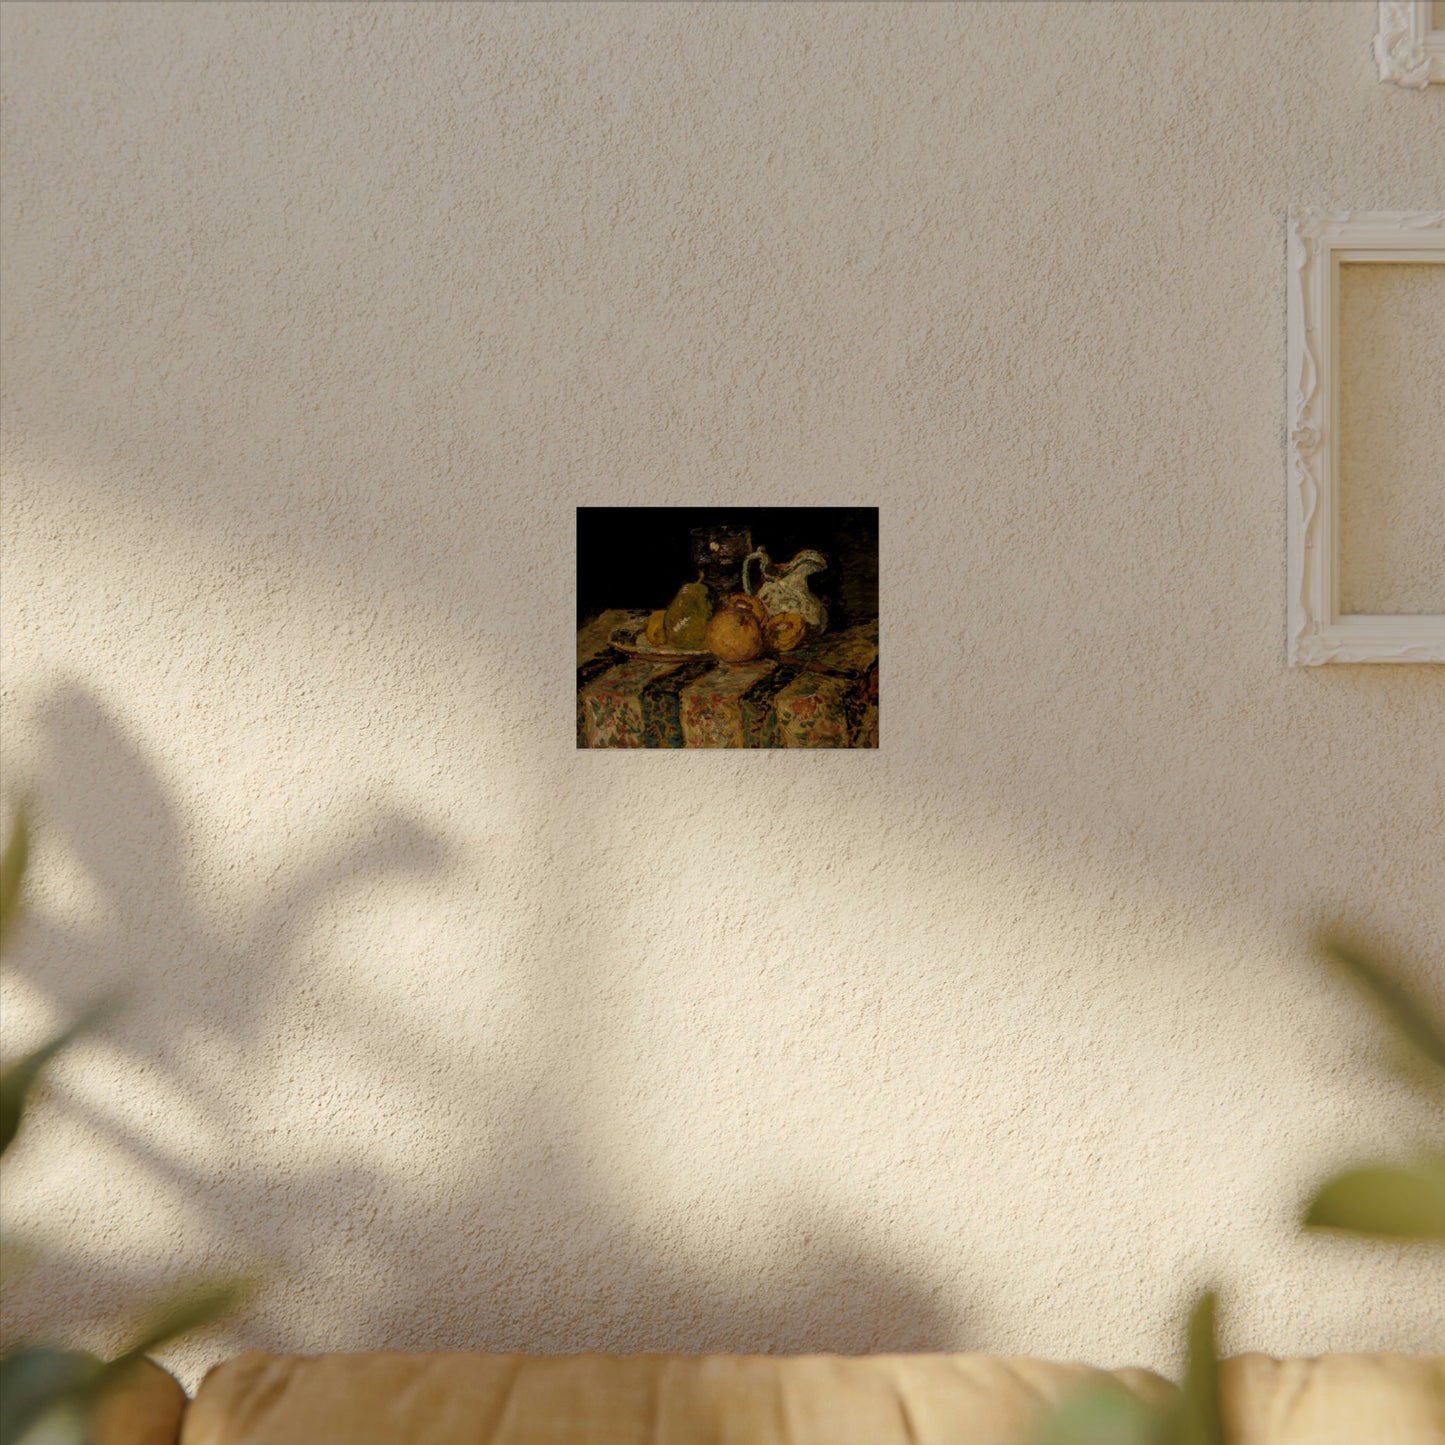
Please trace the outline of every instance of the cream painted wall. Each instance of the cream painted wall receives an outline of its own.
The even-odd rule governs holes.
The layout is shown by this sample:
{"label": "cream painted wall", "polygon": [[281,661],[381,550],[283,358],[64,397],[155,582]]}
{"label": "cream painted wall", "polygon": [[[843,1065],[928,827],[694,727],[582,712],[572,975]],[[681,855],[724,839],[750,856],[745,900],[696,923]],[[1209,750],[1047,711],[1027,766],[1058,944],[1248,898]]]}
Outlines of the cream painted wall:
{"label": "cream painted wall", "polygon": [[[1445,97],[1377,83],[1374,3],[1360,4],[809,6],[8,5],[4,7],[4,746],[7,801],[28,785],[43,803],[35,907],[4,993],[12,1047],[123,974],[134,1005],[66,1064],[6,1173],[6,1219],[74,1253],[14,1303],[22,1326],[47,1302],[78,1318],[192,1268],[265,1262],[271,1283],[248,1314],[168,1357],[188,1376],[233,1348],[978,1349],[1173,1367],[1182,1303],[1200,1281],[1222,1282],[1229,1349],[1442,1348],[1445,1264],[1425,1251],[1299,1237],[1294,1210],[1323,1169],[1439,1133],[1428,1102],[1391,1077],[1360,1007],[1314,967],[1303,940],[1318,920],[1350,917],[1443,1005],[1442,668],[1284,668],[1285,211],[1292,202],[1421,209],[1445,203]],[[879,505],[886,663],[878,754],[579,754],[572,743],[571,576],[575,505],[715,502]]]}

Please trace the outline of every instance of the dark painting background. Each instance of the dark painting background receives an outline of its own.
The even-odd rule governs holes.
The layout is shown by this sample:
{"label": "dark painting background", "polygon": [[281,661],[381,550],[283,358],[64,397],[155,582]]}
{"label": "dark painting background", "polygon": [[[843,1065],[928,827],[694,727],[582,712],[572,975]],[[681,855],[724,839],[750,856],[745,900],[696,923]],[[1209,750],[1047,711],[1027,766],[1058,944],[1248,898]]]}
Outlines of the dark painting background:
{"label": "dark painting background", "polygon": [[665,607],[681,585],[696,578],[691,566],[690,533],[694,527],[725,525],[750,527],[754,547],[765,547],[774,563],[786,563],[801,549],[814,548],[828,557],[828,569],[809,578],[810,589],[829,609],[829,630],[841,629],[878,616],[878,508],[776,508],[578,507],[577,512],[577,623],[579,627],[609,608],[655,609]]}

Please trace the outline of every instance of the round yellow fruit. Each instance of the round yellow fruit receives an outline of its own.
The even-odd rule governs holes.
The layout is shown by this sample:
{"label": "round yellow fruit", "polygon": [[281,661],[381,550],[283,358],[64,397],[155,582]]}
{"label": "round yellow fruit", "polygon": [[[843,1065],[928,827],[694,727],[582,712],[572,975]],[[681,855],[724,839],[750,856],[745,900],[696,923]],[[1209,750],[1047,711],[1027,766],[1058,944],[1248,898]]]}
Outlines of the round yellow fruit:
{"label": "round yellow fruit", "polygon": [[745,662],[760,656],[765,646],[764,632],[756,617],[747,609],[726,607],[712,617],[707,628],[706,645],[713,654],[725,662]]}
{"label": "round yellow fruit", "polygon": [[648,644],[653,647],[660,648],[666,645],[665,618],[665,609],[660,609],[651,613],[646,624],[645,637]]}
{"label": "round yellow fruit", "polygon": [[767,626],[767,642],[777,652],[789,652],[799,645],[807,635],[807,624],[801,615],[794,613],[781,613],[771,618]]}
{"label": "round yellow fruit", "polygon": [[750,613],[761,626],[766,628],[769,620],[769,614],[765,605],[755,596],[743,593],[728,596],[723,603],[724,609],[738,608]]}

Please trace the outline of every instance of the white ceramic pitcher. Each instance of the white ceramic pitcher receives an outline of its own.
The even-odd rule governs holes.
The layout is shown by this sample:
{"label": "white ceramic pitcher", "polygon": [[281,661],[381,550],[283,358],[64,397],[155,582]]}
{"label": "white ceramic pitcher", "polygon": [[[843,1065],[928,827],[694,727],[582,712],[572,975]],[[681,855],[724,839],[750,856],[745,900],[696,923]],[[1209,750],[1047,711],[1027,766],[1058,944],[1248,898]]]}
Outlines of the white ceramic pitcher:
{"label": "white ceramic pitcher", "polygon": [[[806,549],[799,552],[785,565],[774,565],[765,549],[757,548],[748,555],[743,564],[742,575],[744,590],[748,595],[756,595],[772,617],[785,612],[801,615],[812,634],[822,633],[827,627],[827,613],[824,606],[808,587],[809,576],[827,569],[826,557],[816,550]],[[752,583],[751,564],[759,562],[759,585],[755,590]]]}

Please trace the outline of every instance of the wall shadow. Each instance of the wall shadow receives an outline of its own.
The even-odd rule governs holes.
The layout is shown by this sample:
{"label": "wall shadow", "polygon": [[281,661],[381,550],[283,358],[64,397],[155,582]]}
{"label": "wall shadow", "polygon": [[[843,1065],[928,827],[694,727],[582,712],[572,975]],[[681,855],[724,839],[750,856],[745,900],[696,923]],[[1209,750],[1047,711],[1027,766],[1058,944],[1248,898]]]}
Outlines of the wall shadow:
{"label": "wall shadow", "polygon": [[[377,807],[366,847],[310,851],[225,910],[200,906],[187,869],[188,832],[157,766],[89,688],[69,679],[38,710],[37,852],[81,871],[99,899],[101,921],[84,927],[34,903],[6,964],[65,1017],[117,985],[123,1003],[92,1040],[121,1062],[158,1074],[204,1122],[206,1138],[134,1128],[59,1071],[6,1167],[17,1172],[47,1167],[45,1136],[62,1122],[105,1158],[124,1157],[136,1190],[179,1203],[195,1215],[190,1247],[160,1259],[151,1248],[132,1249],[84,1197],[42,1224],[72,1240],[6,1293],[5,1334],[19,1339],[59,1320],[120,1320],[191,1272],[260,1271],[264,1288],[242,1314],[171,1351],[172,1363],[191,1376],[217,1353],[247,1345],[297,1351],[321,1348],[485,1349],[501,1351],[864,1352],[958,1348],[967,1320],[862,1217],[847,1220],[794,1200],[777,1248],[699,1259],[686,1217],[638,1222],[614,1188],[591,1134],[602,1110],[562,1115],[559,1101],[522,1093],[483,1061],[477,1066],[477,1111],[496,1123],[483,1159],[424,1192],[371,1159],[297,1160],[278,1147],[265,1092],[239,1117],[233,1096],[196,1063],[188,1045],[201,1038],[210,1056],[253,1057],[289,1000],[308,987],[296,953],[310,921],[344,888],[406,876],[435,878],[456,865],[448,838],[395,810]],[[427,1110],[435,1078],[457,1065],[429,1034],[395,1020],[382,1079],[404,1113]],[[325,1004],[331,1043],[360,1054],[375,1044],[376,1012],[333,995]],[[318,1252],[345,1274],[346,1315],[338,1319],[317,1277]],[[545,1078],[559,1036],[538,1015],[536,1071]],[[102,1325],[83,1342],[103,1349],[119,1343],[117,1324]],[[80,1073],[101,1078],[107,1064],[91,1062]]]}
{"label": "wall shadow", "polygon": [[[507,706],[481,717],[456,770],[521,757],[537,856],[564,864],[564,882],[511,870],[506,908],[530,920],[581,866],[661,832],[717,849],[767,826],[768,862],[730,880],[695,872],[659,900],[716,937],[731,928],[793,965],[795,910],[895,890],[860,918],[900,936],[839,942],[887,960],[871,983],[905,998],[927,972],[1024,1103],[1083,1079],[1100,1139],[1149,1094],[1185,1106],[1209,1026],[1238,1027],[1211,1063],[1252,1057],[1324,994],[1294,937],[1301,920],[1341,905],[1411,959],[1440,948],[1438,824],[1440,669],[1284,670],[1281,385],[1285,277],[1277,214],[1297,162],[1257,147],[1249,64],[1190,72],[1194,111],[1168,86],[1113,104],[1110,77],[1058,93],[1099,13],[1064,6],[1044,38],[1030,7],[933,9],[928,43],[909,45],[906,22],[838,10],[844,53],[889,88],[880,107],[837,80],[802,11],[637,12],[626,86],[609,87],[590,23],[555,25],[552,12],[443,8],[424,34],[399,7],[270,11],[263,31],[241,9],[121,10],[100,31],[63,6],[6,11],[15,32],[7,431],[20,465],[6,497],[60,607],[83,596],[108,647],[134,622],[165,641],[166,605],[205,648],[205,599],[254,565],[297,611],[314,604],[347,627],[397,615],[452,688],[484,648],[506,659]],[[684,1338],[750,1348],[866,1334],[806,1317],[830,1298],[893,1317],[889,1337],[957,1344],[958,1322],[854,1220],[814,1232],[813,1271],[705,1267],[666,1230],[622,1219],[593,1112],[542,1107],[479,1064],[477,1094],[504,1122],[466,1184],[413,1192],[353,1161],[283,1160],[257,1101],[245,1116],[189,1062],[197,1039],[260,1050],[313,983],[295,959],[308,925],[354,881],[433,878],[460,842],[379,806],[372,845],[303,855],[274,882],[244,879],[222,909],[193,895],[192,838],[147,755],[78,684],[51,701],[41,802],[116,920],[92,930],[36,916],[17,965],[63,1009],[121,972],[138,997],[105,1040],[199,1100],[231,1166],[207,1168],[120,1129],[111,1140],[193,1200],[221,1259],[360,1257],[355,1343],[375,1343],[362,1299],[397,1340],[626,1341],[662,1317]],[[648,759],[536,757],[566,726],[567,536],[579,498],[616,502],[881,501],[885,691],[884,747],[874,756]],[[1344,112],[1310,101],[1344,61],[1373,88],[1348,12],[1160,7],[1105,16],[1123,44],[1177,59],[1206,34],[1216,60],[1298,52],[1310,87],[1274,96],[1325,138]],[[1361,183],[1409,191],[1428,167],[1424,109],[1355,114]],[[523,980],[540,1070],[572,1064],[555,1016],[612,982],[534,962]],[[1165,1063],[1134,1081],[1087,1071],[1127,998]],[[235,1338],[314,1346],[327,1306],[317,1268],[297,1309],[258,1307]],[[447,1053],[418,1030],[386,1087],[428,1110]],[[1062,1024],[1039,1048],[1041,1082],[1009,1067],[1012,1027],[1050,993]],[[351,1052],[374,1050],[378,1016],[343,996],[324,1001]],[[1206,1140],[1254,1137],[1256,1099],[1195,1121]],[[1109,1216],[1095,1206],[1058,1270],[1091,1268]],[[1030,935],[1040,897],[1075,915],[1040,947]],[[1299,1108],[1334,1127],[1323,1062]],[[95,565],[118,567],[108,616],[82,584]],[[960,896],[998,933],[950,937]],[[1246,162],[1232,193],[1206,172],[1232,146]],[[1205,252],[1234,275],[1236,306],[1193,263]],[[1075,166],[1082,104],[1103,166]],[[1018,1313],[1051,1321],[1060,1304],[1041,1282]],[[302,86],[276,56],[333,56]],[[618,1279],[647,1281],[629,1321],[618,1318]],[[1059,247],[1062,214],[1088,226],[1088,247]],[[1201,1180],[1195,1198],[1229,1200],[1238,1178]],[[189,579],[162,597],[169,542]],[[185,75],[226,78],[203,105]],[[717,169],[713,141],[725,135],[740,170]],[[1172,1258],[1157,1234],[1131,1264]],[[1022,103],[1033,142],[1008,144]],[[1008,1144],[1047,1128],[1037,1109]],[[692,1315],[668,1291],[712,1301]]]}

